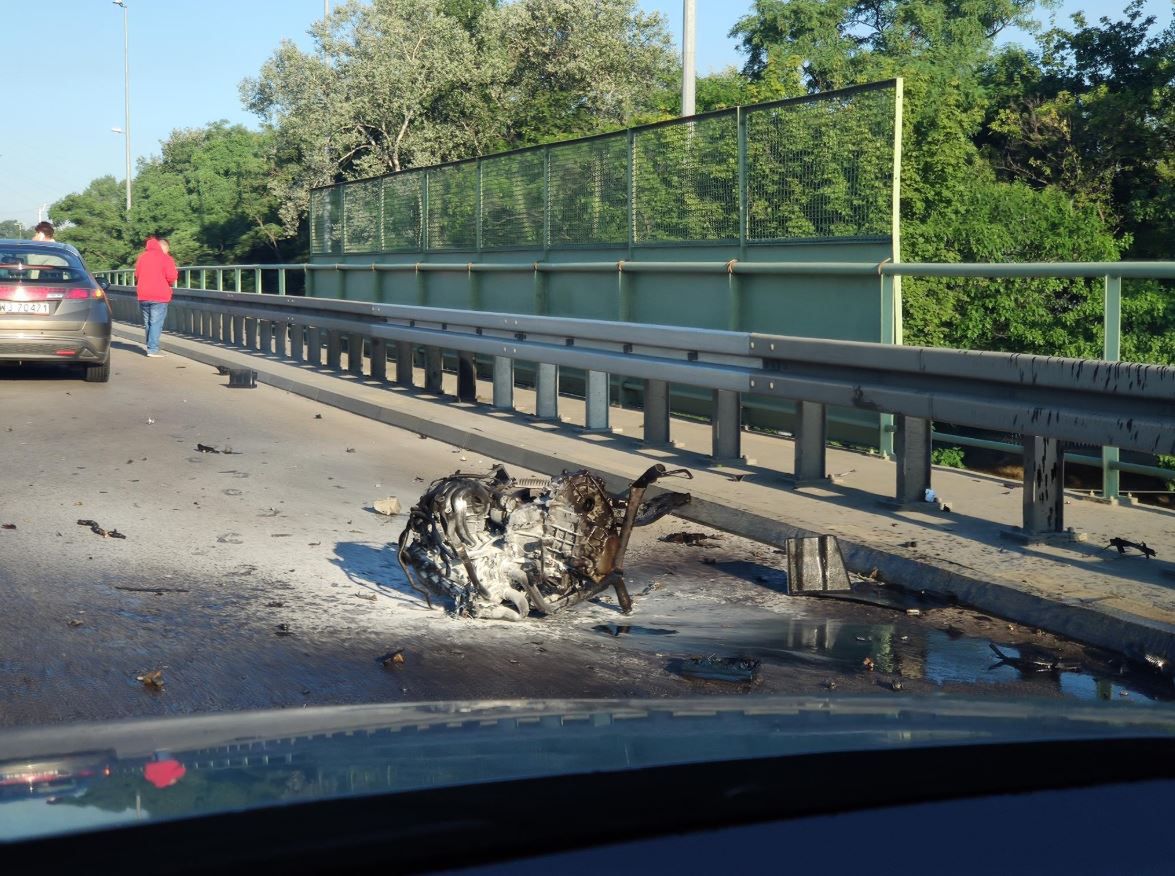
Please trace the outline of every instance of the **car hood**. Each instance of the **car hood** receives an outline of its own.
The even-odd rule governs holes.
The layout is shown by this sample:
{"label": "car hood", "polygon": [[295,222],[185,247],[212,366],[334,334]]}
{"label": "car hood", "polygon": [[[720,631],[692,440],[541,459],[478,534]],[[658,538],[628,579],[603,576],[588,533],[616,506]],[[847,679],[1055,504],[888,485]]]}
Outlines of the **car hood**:
{"label": "car hood", "polygon": [[1175,710],[1067,703],[892,697],[712,697],[661,701],[591,700],[460,702],[367,705],[232,713],[0,731],[0,776],[10,777],[0,792],[0,841],[149,820],[169,819],[366,794],[384,794],[477,783],[721,761],[851,751],[1014,742],[1175,736]]}

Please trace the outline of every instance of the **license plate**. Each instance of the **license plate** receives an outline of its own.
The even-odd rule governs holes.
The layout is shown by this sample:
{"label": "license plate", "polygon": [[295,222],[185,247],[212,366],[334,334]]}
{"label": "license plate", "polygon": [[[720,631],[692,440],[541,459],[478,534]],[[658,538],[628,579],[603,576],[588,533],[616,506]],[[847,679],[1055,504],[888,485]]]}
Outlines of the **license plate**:
{"label": "license plate", "polygon": [[47,315],[51,313],[51,304],[48,302],[32,302],[0,301],[0,313],[17,314],[42,314]]}

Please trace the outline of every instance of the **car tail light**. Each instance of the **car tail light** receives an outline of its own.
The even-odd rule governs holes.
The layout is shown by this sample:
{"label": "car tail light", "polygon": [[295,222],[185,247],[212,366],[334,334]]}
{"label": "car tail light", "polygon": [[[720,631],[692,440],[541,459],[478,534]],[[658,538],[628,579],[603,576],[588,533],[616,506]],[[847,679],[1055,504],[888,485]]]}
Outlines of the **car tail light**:
{"label": "car tail light", "polygon": [[80,287],[63,289],[60,288],[0,285],[0,300],[22,301],[69,300],[74,300],[94,298],[104,298],[103,292],[99,287],[89,288]]}

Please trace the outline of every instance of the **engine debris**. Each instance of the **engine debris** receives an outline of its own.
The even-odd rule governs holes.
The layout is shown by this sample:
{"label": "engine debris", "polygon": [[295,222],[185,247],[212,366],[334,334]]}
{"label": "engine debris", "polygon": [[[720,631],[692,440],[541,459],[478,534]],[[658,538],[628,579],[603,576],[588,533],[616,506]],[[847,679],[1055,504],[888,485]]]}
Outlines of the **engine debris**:
{"label": "engine debris", "polygon": [[668,470],[660,463],[650,468],[623,493],[609,495],[601,478],[583,470],[553,478],[512,478],[500,464],[487,475],[460,472],[434,482],[412,510],[398,544],[398,559],[411,585],[423,595],[431,608],[433,594],[447,601],[454,615],[519,621],[533,611],[547,615],[590,598],[612,586],[622,611],[629,613],[633,604],[624,583],[623,563],[632,528],[649,524],[690,501],[689,494],[665,492],[645,502],[647,488],[664,477],[693,477],[687,469]]}

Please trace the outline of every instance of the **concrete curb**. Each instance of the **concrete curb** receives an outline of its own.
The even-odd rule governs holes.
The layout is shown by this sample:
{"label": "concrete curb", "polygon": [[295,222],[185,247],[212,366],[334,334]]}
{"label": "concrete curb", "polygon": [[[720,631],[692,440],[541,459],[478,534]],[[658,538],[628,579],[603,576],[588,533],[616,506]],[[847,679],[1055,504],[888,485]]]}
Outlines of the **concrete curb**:
{"label": "concrete curb", "polygon": [[[839,537],[848,568],[864,575],[875,569],[882,580],[912,589],[932,591],[950,596],[961,603],[1026,626],[1038,628],[1085,643],[1136,657],[1142,654],[1158,655],[1175,664],[1175,626],[1077,600],[1047,598],[930,561],[898,555],[870,545]],[[338,391],[323,389],[286,372],[293,364],[272,360],[248,351],[216,347],[200,341],[169,338],[165,335],[161,345],[165,350],[211,366],[242,367],[242,356],[257,373],[258,382],[432,438],[489,458],[552,475],[585,465],[572,458],[524,446],[494,436],[353,397],[342,383]],[[677,517],[766,543],[782,546],[787,538],[818,533],[742,508],[723,497],[708,495],[704,489],[691,489],[692,502],[675,513]],[[619,489],[631,482],[632,474],[591,465],[591,469],[604,477],[610,489]],[[114,333],[119,339],[138,340],[140,334],[116,323]],[[446,406],[476,411],[480,406],[447,401]],[[558,435],[577,435],[573,427],[557,426]]]}

